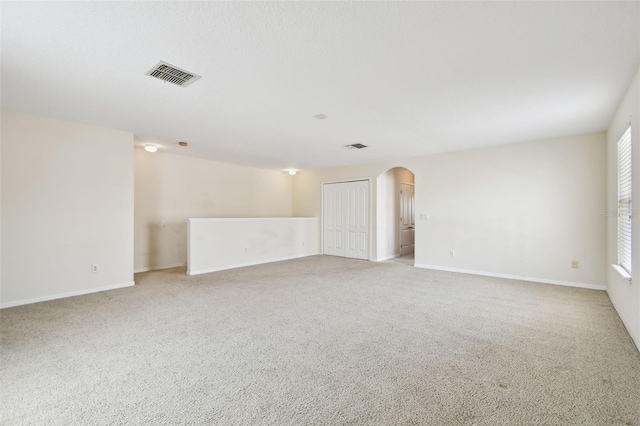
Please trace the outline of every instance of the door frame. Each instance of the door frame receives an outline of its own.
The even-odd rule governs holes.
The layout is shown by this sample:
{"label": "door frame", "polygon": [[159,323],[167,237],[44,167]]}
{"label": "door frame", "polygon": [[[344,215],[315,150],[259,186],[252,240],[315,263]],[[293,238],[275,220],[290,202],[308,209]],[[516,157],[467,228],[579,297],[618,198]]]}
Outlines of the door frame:
{"label": "door frame", "polygon": [[[414,199],[412,206],[413,211],[412,213],[414,217],[414,223],[415,221],[415,183],[403,182],[399,182],[398,186],[399,191],[401,191],[402,185],[408,185],[414,187],[414,193],[413,191]],[[398,225],[399,246],[398,248],[400,258],[402,255],[402,222],[400,221]],[[414,224],[414,257],[415,255],[415,222]],[[401,211],[401,206],[400,209]]]}
{"label": "door frame", "polygon": [[320,182],[321,208],[321,216],[320,220],[321,226],[320,233],[321,231],[320,240],[320,254],[324,255],[324,219],[325,221],[324,212],[324,185],[328,184],[347,183],[351,182],[368,181],[369,193],[368,223],[368,239],[367,260],[372,262],[372,251],[371,251],[373,236],[373,226],[372,222],[373,214],[373,184],[372,186],[373,179],[370,177],[358,178],[327,181]]}

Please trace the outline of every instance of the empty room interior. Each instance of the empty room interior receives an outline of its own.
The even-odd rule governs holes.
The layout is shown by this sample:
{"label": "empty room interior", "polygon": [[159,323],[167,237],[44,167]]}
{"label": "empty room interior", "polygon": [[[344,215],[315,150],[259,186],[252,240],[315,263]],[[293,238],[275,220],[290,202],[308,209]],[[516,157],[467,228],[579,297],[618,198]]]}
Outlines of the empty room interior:
{"label": "empty room interior", "polygon": [[1,1],[0,243],[0,420],[6,425],[216,424],[231,425],[640,425],[640,26],[640,1],[215,2]]}

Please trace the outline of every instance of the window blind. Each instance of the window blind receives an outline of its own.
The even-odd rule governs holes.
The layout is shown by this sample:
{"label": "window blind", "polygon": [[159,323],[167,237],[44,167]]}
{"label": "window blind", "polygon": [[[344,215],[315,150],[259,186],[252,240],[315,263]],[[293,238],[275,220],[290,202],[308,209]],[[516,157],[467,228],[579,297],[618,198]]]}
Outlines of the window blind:
{"label": "window blind", "polygon": [[632,215],[632,172],[631,149],[631,128],[629,127],[617,143],[618,155],[618,264],[631,275],[632,246],[631,241]]}

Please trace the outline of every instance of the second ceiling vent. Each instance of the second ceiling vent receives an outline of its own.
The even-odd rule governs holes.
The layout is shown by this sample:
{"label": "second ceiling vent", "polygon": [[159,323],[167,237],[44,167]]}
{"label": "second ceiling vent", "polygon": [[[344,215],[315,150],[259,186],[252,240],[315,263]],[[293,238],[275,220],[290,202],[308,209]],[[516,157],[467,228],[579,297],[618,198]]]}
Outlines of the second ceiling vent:
{"label": "second ceiling vent", "polygon": [[162,80],[171,83],[184,87],[189,85],[201,78],[201,76],[161,61],[145,74]]}
{"label": "second ceiling vent", "polygon": [[352,149],[362,149],[367,147],[368,146],[360,143],[354,143],[356,144],[345,145],[345,148]]}

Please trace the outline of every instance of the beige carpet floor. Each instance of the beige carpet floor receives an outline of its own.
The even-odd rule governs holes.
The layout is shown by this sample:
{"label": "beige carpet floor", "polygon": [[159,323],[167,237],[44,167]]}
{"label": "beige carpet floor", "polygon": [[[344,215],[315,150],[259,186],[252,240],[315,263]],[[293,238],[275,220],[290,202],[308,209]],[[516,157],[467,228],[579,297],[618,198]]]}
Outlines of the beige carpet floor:
{"label": "beige carpet floor", "polygon": [[138,274],[136,287],[1,310],[1,408],[3,425],[188,425],[640,425],[640,357],[605,292],[417,269],[401,265],[318,256],[192,277],[177,269]]}
{"label": "beige carpet floor", "polygon": [[409,254],[390,259],[384,262],[393,263],[403,264],[406,265],[413,266],[415,262],[414,254],[412,253],[413,254]]}

